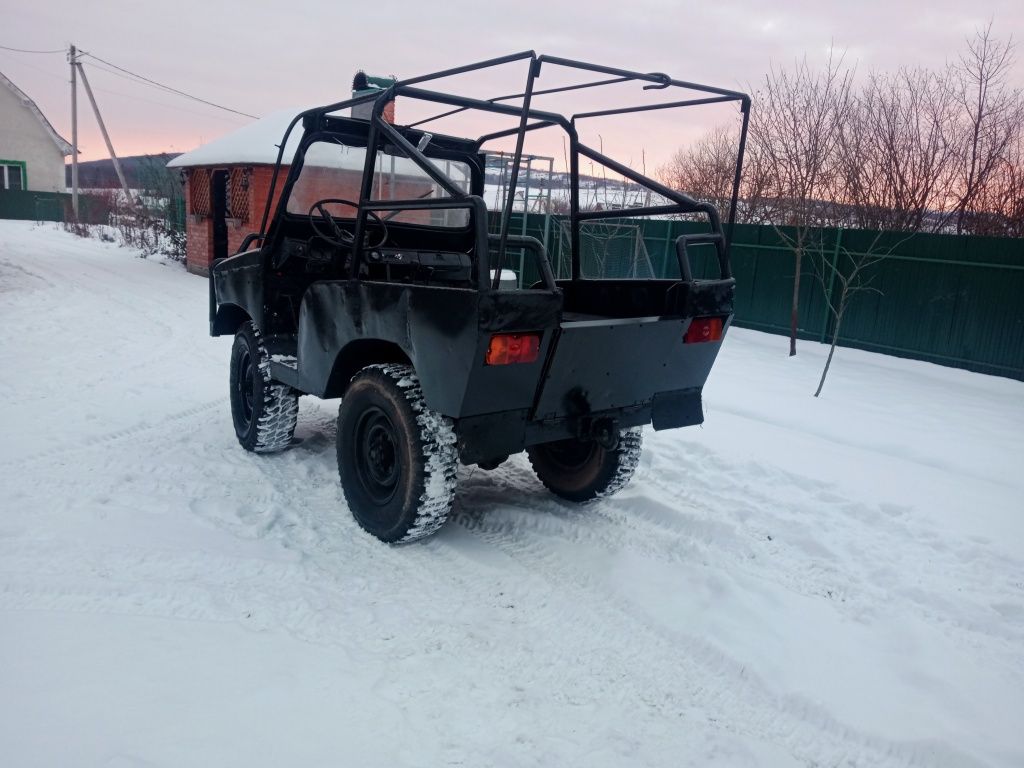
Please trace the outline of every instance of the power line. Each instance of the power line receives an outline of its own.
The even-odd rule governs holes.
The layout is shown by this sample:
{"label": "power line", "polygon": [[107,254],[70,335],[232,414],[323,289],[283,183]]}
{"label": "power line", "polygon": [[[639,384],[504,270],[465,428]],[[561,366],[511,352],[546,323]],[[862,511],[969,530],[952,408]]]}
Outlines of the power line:
{"label": "power line", "polygon": [[[216,120],[230,121],[237,126],[237,118],[220,115],[214,115],[210,113],[202,113],[161,101],[157,101],[126,92],[99,87],[94,87],[94,91],[101,92],[160,106],[176,111]],[[91,69],[104,72],[118,77],[130,83],[141,85],[149,85],[148,83],[93,62],[88,62],[87,66]]]}
{"label": "power line", "polygon": [[158,82],[114,64],[88,52],[82,52],[80,56],[88,56],[106,65],[135,78],[140,81],[198,102],[229,112],[253,119],[258,119],[256,116],[233,109],[224,106],[198,97]]}
{"label": "power line", "polygon": [[38,54],[45,54],[66,53],[66,49],[44,50],[35,50],[15,48],[0,45],[0,49],[21,53]]}
{"label": "power line", "polygon": [[[175,111],[215,120],[230,121],[237,125],[234,118],[206,113],[202,113],[189,109],[164,102],[146,98],[133,94],[127,93],[122,91],[99,87],[94,86],[94,91],[113,95],[163,107]],[[107,72],[111,74],[118,74],[116,72],[94,64],[88,64],[91,69]],[[136,80],[122,76],[129,82],[142,84]]]}
{"label": "power line", "polygon": [[[149,85],[209,106],[241,116],[257,120],[257,116],[242,112],[201,98],[143,76],[114,64],[88,52],[80,51],[77,60],[87,56],[112,68],[118,72],[98,66],[96,68],[122,77],[136,83]],[[29,54],[49,54],[66,53],[65,49],[40,50],[32,49],[24,49],[0,45],[0,50]]]}
{"label": "power line", "polygon": [[[92,62],[88,62],[88,66],[93,69],[107,73],[134,84],[150,87],[154,87],[149,83],[136,77],[127,75],[114,69]],[[175,93],[163,88],[157,88],[162,92]]]}
{"label": "power line", "polygon": [[60,80],[64,82],[68,82],[67,76],[63,75],[59,75],[19,59],[13,58],[6,60],[18,66],[30,68],[46,75]]}
{"label": "power line", "polygon": [[130,82],[141,85],[148,85],[150,84],[133,76],[130,76],[118,71],[94,62],[88,62],[88,66],[97,70],[108,73]]}

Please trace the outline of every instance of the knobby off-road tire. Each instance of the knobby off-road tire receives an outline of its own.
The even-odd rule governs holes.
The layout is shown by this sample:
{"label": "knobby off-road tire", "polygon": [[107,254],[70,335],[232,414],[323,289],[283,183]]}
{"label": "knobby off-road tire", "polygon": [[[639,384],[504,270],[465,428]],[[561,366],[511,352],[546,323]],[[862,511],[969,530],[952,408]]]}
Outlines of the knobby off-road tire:
{"label": "knobby off-road tire", "polygon": [[443,525],[452,507],[455,491],[458,456],[455,434],[451,420],[427,408],[415,370],[409,365],[384,364],[365,367],[353,378],[343,397],[339,411],[337,435],[337,454],[339,473],[345,497],[355,519],[366,531],[387,543],[409,542],[431,535]]}
{"label": "knobby off-road tire", "polygon": [[230,398],[233,423],[239,443],[247,450],[259,453],[268,453],[282,450],[290,444],[296,426],[298,410],[298,396],[291,387],[273,382],[270,377],[269,358],[258,331],[251,322],[245,322],[237,332],[232,349],[230,368]]}
{"label": "knobby off-road tire", "polygon": [[527,449],[529,459],[538,478],[554,494],[573,502],[585,502],[612,495],[628,484],[632,478],[638,465],[642,447],[642,436],[641,427],[621,430],[617,447],[611,450],[604,448],[593,441],[571,439],[532,446]]}

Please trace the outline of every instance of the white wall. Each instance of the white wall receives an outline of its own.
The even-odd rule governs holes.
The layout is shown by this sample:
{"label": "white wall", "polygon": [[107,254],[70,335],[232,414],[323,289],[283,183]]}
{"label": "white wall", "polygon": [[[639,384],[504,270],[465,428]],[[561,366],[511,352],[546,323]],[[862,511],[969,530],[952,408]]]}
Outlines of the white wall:
{"label": "white wall", "polygon": [[0,159],[26,162],[27,189],[33,191],[66,192],[64,157],[46,129],[20,99],[0,82]]}

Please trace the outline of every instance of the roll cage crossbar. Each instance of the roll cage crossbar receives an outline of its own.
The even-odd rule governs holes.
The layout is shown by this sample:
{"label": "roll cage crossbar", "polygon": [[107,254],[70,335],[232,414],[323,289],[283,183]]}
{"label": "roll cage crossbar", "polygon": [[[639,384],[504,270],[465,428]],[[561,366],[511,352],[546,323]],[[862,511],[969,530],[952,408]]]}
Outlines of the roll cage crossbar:
{"label": "roll cage crossbar", "polygon": [[[289,124],[280,144],[258,238],[265,243],[271,206],[288,138],[299,121],[321,122],[330,112],[373,102],[359,205],[355,219],[351,275],[357,275],[364,251],[363,235],[369,210],[399,210],[404,208],[467,208],[480,218],[487,212],[482,198],[465,193],[416,146],[382,117],[385,105],[399,96],[445,105],[452,108],[403,127],[417,127],[470,109],[518,117],[517,127],[482,135],[476,142],[477,152],[487,141],[516,135],[509,183],[497,243],[497,257],[491,288],[497,289],[508,246],[523,247],[518,238],[510,239],[509,230],[526,132],[559,125],[569,136],[570,220],[572,280],[581,279],[580,226],[582,221],[630,216],[697,213],[708,216],[712,239],[716,238],[723,277],[728,277],[727,253],[735,220],[750,111],[750,97],[744,93],[675,79],[663,73],[642,73],[525,51],[398,81],[386,89],[300,112]],[[576,122],[591,118],[728,102],[740,102],[742,121],[726,231],[715,207],[658,183],[579,141]],[[644,91],[677,88],[709,94],[705,97],[563,115],[531,108],[532,97],[634,81],[643,83]],[[390,141],[452,197],[447,199],[409,201],[377,200],[371,198],[374,170],[381,137]],[[671,203],[639,208],[581,211],[579,196],[579,159],[581,155],[660,195]],[[484,100],[418,88],[417,84],[521,61],[530,62],[524,91]],[[604,75],[603,79],[535,91],[534,84],[545,64]],[[487,287],[487,256],[490,238],[478,233],[477,253],[480,260],[480,287]],[[520,106],[503,103],[521,99]],[[550,267],[541,270],[550,280]]]}

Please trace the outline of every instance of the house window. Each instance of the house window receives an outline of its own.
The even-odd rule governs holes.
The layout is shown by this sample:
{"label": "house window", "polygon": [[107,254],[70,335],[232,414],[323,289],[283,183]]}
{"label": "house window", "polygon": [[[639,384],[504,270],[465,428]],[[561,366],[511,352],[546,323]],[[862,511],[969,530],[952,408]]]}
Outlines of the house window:
{"label": "house window", "polygon": [[24,189],[24,163],[6,163],[0,162],[0,183],[5,190],[20,190]]}

